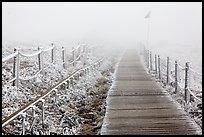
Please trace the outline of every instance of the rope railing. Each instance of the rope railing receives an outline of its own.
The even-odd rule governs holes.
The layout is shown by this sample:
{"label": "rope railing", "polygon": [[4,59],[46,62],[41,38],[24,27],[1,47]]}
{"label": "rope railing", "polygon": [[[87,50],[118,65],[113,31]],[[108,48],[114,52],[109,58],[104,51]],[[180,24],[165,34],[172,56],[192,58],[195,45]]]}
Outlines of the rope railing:
{"label": "rope railing", "polygon": [[[150,61],[152,56],[151,54],[152,52],[144,47],[141,52],[144,59],[146,65],[149,70],[151,69],[151,66],[155,66],[154,70],[152,71],[157,71],[155,76],[161,80],[164,79],[166,80],[166,85],[168,85],[168,84],[174,87],[175,89],[175,93],[179,92],[178,91],[178,89],[184,91],[184,98],[186,103],[190,102],[191,100],[187,97],[190,95],[200,102],[201,102],[201,98],[200,100],[195,94],[196,88],[193,84],[192,86],[192,81],[199,82],[198,79],[201,79],[202,79],[202,74],[199,73],[191,68],[189,62],[186,63],[185,66],[183,66],[179,63],[178,62],[173,60],[168,57],[167,58],[166,60],[155,54],[155,58],[154,62]],[[201,93],[202,91],[202,80],[201,80],[200,85],[200,87],[196,86],[199,88],[201,88]],[[195,78],[196,76],[200,78]],[[174,84],[169,84],[172,83]]]}
{"label": "rope railing", "polygon": [[[19,80],[21,80],[25,81],[30,80],[36,78],[45,68],[44,67],[43,58],[44,54],[41,53],[46,53],[49,51],[51,51],[51,55],[45,55],[51,57],[51,63],[54,63],[54,50],[56,50],[62,53],[62,65],[64,68],[65,70],[65,63],[66,65],[65,58],[65,50],[63,46],[61,49],[56,48],[56,47],[52,42],[52,46],[46,49],[41,48],[43,47],[38,47],[38,51],[37,51],[33,53],[28,53],[30,54],[24,53],[23,54],[22,49],[18,48],[19,49],[14,49],[15,52],[14,53],[7,56],[3,58],[2,57],[2,62],[5,62],[13,58],[14,58],[13,71],[13,78],[7,82],[4,82],[7,84],[13,82],[13,85],[18,87],[19,89]],[[30,58],[31,57],[35,57],[33,56],[38,56],[38,61],[39,71],[33,75],[28,77],[23,77],[19,75],[20,69],[20,57],[26,57]],[[81,51],[82,47],[81,49],[82,44],[80,44],[75,48],[68,52],[70,52],[73,58],[73,61],[70,61],[72,62],[68,64],[73,64],[73,66],[75,66],[77,61],[79,61],[81,57],[82,52]],[[84,47],[84,48],[83,52],[89,50],[85,49],[88,47]],[[84,44],[83,46],[85,46]],[[48,66],[47,67],[48,69]]]}
{"label": "rope railing", "polygon": [[16,52],[7,56],[3,58],[2,57],[2,62],[4,62],[18,55],[19,53],[17,50]]}
{"label": "rope railing", "polygon": [[39,75],[37,74],[41,74],[39,73],[43,70],[42,69],[40,70],[35,74],[32,76],[25,78],[24,78],[20,76],[19,75],[19,80],[27,81],[35,78]]}
{"label": "rope railing", "polygon": [[[89,70],[93,70],[92,66],[94,65],[99,67],[103,59],[100,59],[92,64],[83,68],[81,68],[75,71],[66,78],[61,81],[57,84],[49,89],[48,90],[48,91],[44,93],[40,96],[39,96],[33,100],[26,104],[22,107],[13,113],[9,116],[4,119],[3,119],[2,123],[2,127],[6,126],[8,124],[13,120],[19,116],[23,116],[27,117],[26,112],[29,108],[33,108],[37,106],[35,104],[38,102],[44,102],[46,97],[53,92],[57,92],[63,85],[69,85],[65,87],[70,88],[70,83],[73,79],[74,77],[78,77],[77,80],[79,80],[80,74],[85,75],[86,75],[91,71]],[[43,110],[45,106],[43,104],[42,108]],[[42,110],[42,115],[43,117],[44,113]],[[44,123],[44,119],[42,119],[42,123]],[[23,121],[22,125],[24,125],[24,122],[26,121]],[[32,110],[35,111],[35,109]],[[95,68],[96,70],[96,67]]]}
{"label": "rope railing", "polygon": [[40,50],[32,54],[27,54],[19,52],[20,55],[24,57],[32,57],[38,55],[42,52],[41,48]]}

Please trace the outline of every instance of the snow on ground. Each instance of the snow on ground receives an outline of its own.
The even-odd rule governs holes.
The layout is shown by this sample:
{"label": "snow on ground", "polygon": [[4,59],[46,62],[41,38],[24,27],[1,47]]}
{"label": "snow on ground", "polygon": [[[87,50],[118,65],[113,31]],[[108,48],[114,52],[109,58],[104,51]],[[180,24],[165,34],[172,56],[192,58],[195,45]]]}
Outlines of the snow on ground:
{"label": "snow on ground", "polygon": [[[104,60],[99,70],[95,70],[85,77],[82,77],[79,82],[75,81],[75,87],[57,92],[57,96],[56,100],[51,94],[50,98],[46,99],[45,122],[43,129],[40,118],[41,112],[41,105],[37,103],[36,116],[36,122],[33,130],[33,134],[61,134],[65,135],[72,134],[98,134],[101,126],[102,124],[102,120],[105,114],[105,104],[106,94],[112,82],[112,74],[114,70],[113,65],[115,59],[108,57],[104,59]],[[47,55],[43,58],[46,69],[35,78],[27,81],[20,81],[20,86],[19,90],[14,86],[10,84],[6,84],[5,80],[7,81],[12,78],[12,61],[2,63],[2,120],[11,114],[22,106],[38,96],[44,92],[50,87],[54,85],[62,79],[68,76],[72,72],[77,69],[83,66],[83,64],[80,60],[75,67],[67,63],[66,69],[63,68],[61,58],[60,50],[56,50],[56,55],[54,65],[50,60],[50,56]],[[36,57],[28,59],[29,58],[21,58],[21,62],[25,63],[20,65],[22,66],[20,73],[20,76],[24,77],[28,77],[35,74],[37,69],[38,69]],[[18,118],[5,127],[7,133],[12,132],[10,134],[20,134],[20,131],[22,131],[21,118]],[[87,55],[86,66],[98,60],[101,55],[96,56],[96,55],[90,53]],[[13,53],[12,48],[6,47],[3,50],[3,57],[12,53]],[[31,117],[27,117],[27,131],[28,131],[31,123]],[[27,113],[31,115],[31,111],[29,109]],[[31,132],[26,133],[31,135]],[[16,129],[14,130],[11,132],[11,129]],[[56,101],[54,104],[54,99]]]}

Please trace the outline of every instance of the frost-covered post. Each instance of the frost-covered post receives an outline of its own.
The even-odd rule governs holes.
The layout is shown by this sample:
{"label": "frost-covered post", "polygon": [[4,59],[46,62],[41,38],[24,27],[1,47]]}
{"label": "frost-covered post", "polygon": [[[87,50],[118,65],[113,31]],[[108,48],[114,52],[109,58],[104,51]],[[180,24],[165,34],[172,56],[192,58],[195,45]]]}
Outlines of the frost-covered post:
{"label": "frost-covered post", "polygon": [[[14,56],[13,70],[12,76],[13,76],[14,79],[16,75],[16,73],[15,75],[16,71],[16,56]],[[15,86],[15,84],[16,80],[14,80],[12,85]],[[16,52],[16,48],[14,48],[14,54]]]}
{"label": "frost-covered post", "polygon": [[62,56],[63,68],[65,68],[65,54],[64,47],[62,47]]}
{"label": "frost-covered post", "polygon": [[155,53],[155,72],[157,75],[157,55]]}
{"label": "frost-covered post", "polygon": [[44,108],[45,109],[44,105],[45,101],[44,99],[40,100],[42,101],[42,126],[44,129],[44,121],[45,117],[44,110],[45,112]]}
{"label": "frost-covered post", "polygon": [[161,79],[161,74],[160,61],[160,56],[158,54],[158,67],[159,79]]}
{"label": "frost-covered post", "polygon": [[33,127],[35,122],[36,116],[35,112],[36,106],[32,106],[32,115],[33,119],[32,123],[30,127],[31,134],[33,134]]}
{"label": "frost-covered post", "polygon": [[[53,49],[51,51],[51,60],[53,64],[54,62],[54,49],[56,47],[53,47]],[[51,43],[52,46],[55,44]]]}
{"label": "frost-covered post", "polygon": [[178,87],[178,73],[177,75],[178,71],[178,64],[176,60],[175,63],[175,93],[177,93]]}
{"label": "frost-covered post", "polygon": [[23,120],[22,118],[22,135],[25,135],[25,125],[26,113],[23,113],[22,116]]}
{"label": "frost-covered post", "polygon": [[74,47],[72,47],[72,51],[73,61],[73,66],[75,66],[75,51]]}
{"label": "frost-covered post", "polygon": [[80,56],[81,52],[81,45],[79,43],[78,51],[79,61],[81,58]]}
{"label": "frost-covered post", "polygon": [[152,51],[150,51],[150,69],[152,72]]}
{"label": "frost-covered post", "polygon": [[53,92],[54,96],[54,102],[56,105],[57,99],[57,93],[56,88]]}
{"label": "frost-covered post", "polygon": [[[38,55],[38,60],[39,64],[38,62],[39,66],[39,70],[43,69],[42,68],[42,56],[40,52]],[[38,47],[38,50],[41,50],[42,48],[43,47]]]}
{"label": "frost-covered post", "polygon": [[188,96],[188,91],[189,77],[189,62],[186,62],[185,69],[185,83],[184,87],[185,85],[184,89],[185,93],[184,91],[184,98],[186,103],[188,103],[188,98],[189,94]]}
{"label": "frost-covered post", "polygon": [[16,56],[16,84],[17,90],[19,87],[19,76],[20,62],[20,58],[19,49],[17,49],[18,54]]}
{"label": "frost-covered post", "polygon": [[71,88],[70,87],[70,82],[71,81],[67,80],[67,89]]}
{"label": "frost-covered post", "polygon": [[170,83],[169,82],[169,57],[167,57],[167,75],[166,84]]}

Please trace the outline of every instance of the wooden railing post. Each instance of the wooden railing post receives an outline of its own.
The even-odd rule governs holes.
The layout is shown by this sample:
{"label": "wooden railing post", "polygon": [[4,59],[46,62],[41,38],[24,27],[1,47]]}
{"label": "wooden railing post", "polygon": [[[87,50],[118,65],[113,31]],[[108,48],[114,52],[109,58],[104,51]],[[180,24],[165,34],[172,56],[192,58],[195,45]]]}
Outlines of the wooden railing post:
{"label": "wooden railing post", "polygon": [[167,75],[166,84],[170,83],[169,82],[169,57],[167,57]]}
{"label": "wooden railing post", "polygon": [[31,134],[33,134],[33,129],[36,118],[35,110],[36,106],[32,106],[32,115],[33,119],[32,123],[30,127]]}
{"label": "wooden railing post", "polygon": [[152,72],[152,51],[150,51],[150,69]]}
{"label": "wooden railing post", "polygon": [[81,52],[81,44],[78,49],[78,51],[79,61],[81,58],[80,56]]}
{"label": "wooden railing post", "polygon": [[42,126],[44,129],[44,123],[45,117],[44,110],[45,112],[44,107],[44,101],[46,100],[42,100]]}
{"label": "wooden railing post", "polygon": [[157,75],[157,55],[155,53],[155,72]]}
{"label": "wooden railing post", "polygon": [[20,58],[19,49],[17,50],[18,54],[16,56],[16,86],[18,90],[19,87],[19,78],[20,64]]}
{"label": "wooden railing post", "polygon": [[178,91],[178,73],[177,75],[178,71],[178,64],[176,60],[175,63],[175,93],[179,92]]}
{"label": "wooden railing post", "polygon": [[161,67],[160,62],[160,56],[158,54],[158,67],[159,79],[161,79],[161,70],[160,65]]}
{"label": "wooden railing post", "polygon": [[[40,71],[42,67],[41,60],[41,54],[38,54],[38,59],[39,69]],[[42,48],[38,47],[38,51],[39,50]]]}
{"label": "wooden railing post", "polygon": [[188,89],[189,75],[189,62],[186,62],[185,69],[185,81],[184,94],[184,98],[186,103],[188,103]]}
{"label": "wooden railing post", "polygon": [[74,47],[72,47],[72,51],[73,61],[73,66],[75,66],[75,52]]}
{"label": "wooden railing post", "polygon": [[23,120],[22,118],[22,135],[25,135],[25,124],[26,114],[24,112],[22,115]]}
{"label": "wooden railing post", "polygon": [[[51,62],[54,63],[54,47],[51,51]],[[51,43],[52,46],[55,44]]]}
{"label": "wooden railing post", "polygon": [[62,47],[62,57],[63,67],[65,70],[65,54],[64,47]]}
{"label": "wooden railing post", "polygon": [[[13,70],[12,77],[15,78],[16,74],[16,56],[14,57]],[[12,86],[15,86],[16,84],[15,85],[16,81],[17,80],[14,80]],[[16,48],[14,48],[14,54],[16,52]]]}

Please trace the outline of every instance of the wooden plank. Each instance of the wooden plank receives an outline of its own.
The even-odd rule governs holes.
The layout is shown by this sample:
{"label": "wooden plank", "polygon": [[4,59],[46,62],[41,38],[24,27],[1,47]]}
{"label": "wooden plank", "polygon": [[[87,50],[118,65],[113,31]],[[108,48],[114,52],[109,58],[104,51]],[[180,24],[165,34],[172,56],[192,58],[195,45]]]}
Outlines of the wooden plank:
{"label": "wooden plank", "polygon": [[176,104],[176,102],[171,99],[166,91],[163,91],[161,87],[159,87],[157,83],[151,79],[151,76],[146,73],[141,63],[138,55],[131,50],[124,55],[119,64],[117,70],[114,84],[108,94],[107,99],[107,105],[106,112],[104,120],[101,131],[101,134],[125,135],[125,134],[148,135],[164,135],[168,134],[177,135],[202,134],[200,127],[196,126],[194,121],[187,116],[183,109]]}

